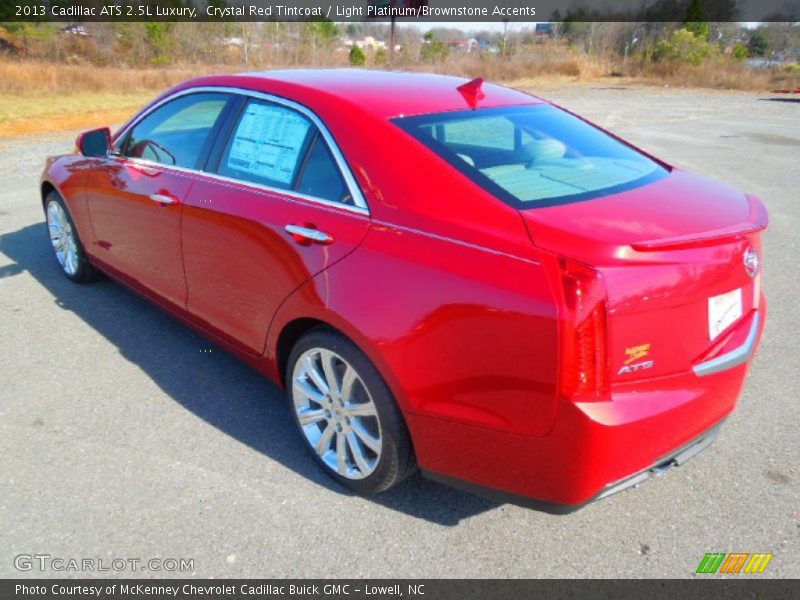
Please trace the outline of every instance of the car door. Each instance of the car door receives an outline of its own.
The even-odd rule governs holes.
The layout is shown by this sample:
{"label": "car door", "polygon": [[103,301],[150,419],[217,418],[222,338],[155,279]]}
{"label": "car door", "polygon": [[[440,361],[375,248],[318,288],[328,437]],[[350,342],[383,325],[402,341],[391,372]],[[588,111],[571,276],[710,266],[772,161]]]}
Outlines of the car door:
{"label": "car door", "polygon": [[91,169],[87,179],[86,198],[94,234],[93,255],[120,276],[141,288],[146,289],[174,304],[185,307],[186,287],[183,271],[180,231],[182,205],[193,183],[193,171],[207,156],[213,137],[212,133],[232,96],[220,93],[194,93],[169,100],[147,113],[120,136],[111,155],[99,161],[97,166]]}
{"label": "car door", "polygon": [[263,354],[269,323],[282,301],[307,280],[353,251],[366,234],[370,220],[363,198],[334,141],[317,117],[302,107],[276,99],[248,97],[232,120],[227,139],[221,141],[210,157],[206,176],[199,176],[184,204],[182,233],[185,271],[188,290],[187,309],[199,320],[248,352]]}

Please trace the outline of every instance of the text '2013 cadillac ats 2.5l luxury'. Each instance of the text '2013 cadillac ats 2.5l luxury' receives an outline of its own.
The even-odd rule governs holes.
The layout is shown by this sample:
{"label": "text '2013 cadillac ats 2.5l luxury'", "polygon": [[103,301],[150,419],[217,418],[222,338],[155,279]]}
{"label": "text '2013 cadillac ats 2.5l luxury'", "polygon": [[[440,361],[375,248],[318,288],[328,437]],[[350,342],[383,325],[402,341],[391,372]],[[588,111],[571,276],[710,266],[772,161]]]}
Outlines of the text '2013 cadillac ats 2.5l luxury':
{"label": "text '2013 cadillac ats 2.5l luxury'", "polygon": [[763,202],[720,183],[672,167],[565,110],[526,93],[476,80],[420,74],[339,70],[302,70],[205,77],[184,83],[163,94],[113,135],[105,128],[80,135],[76,153],[48,159],[40,190],[51,243],[61,269],[72,281],[88,282],[102,272],[129,286],[232,351],[285,389],[300,434],[323,469],[340,483],[363,494],[385,490],[420,468],[426,477],[484,494],[555,512],[566,512],[635,484],[689,458],[707,446],[734,407],[764,326],[766,306],[761,287],[761,234],[769,220]]}

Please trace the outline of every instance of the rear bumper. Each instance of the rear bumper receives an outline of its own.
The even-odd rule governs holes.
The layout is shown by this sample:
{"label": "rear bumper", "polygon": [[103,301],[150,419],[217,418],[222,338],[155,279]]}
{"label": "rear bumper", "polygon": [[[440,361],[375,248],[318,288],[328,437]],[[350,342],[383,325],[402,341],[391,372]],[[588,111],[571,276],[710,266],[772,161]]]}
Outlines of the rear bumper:
{"label": "rear bumper", "polygon": [[694,366],[692,371],[699,376],[704,376],[725,371],[748,361],[754,355],[761,331],[761,315],[756,311],[753,315],[747,332],[747,336],[742,344],[731,350],[712,359],[703,362]]}
{"label": "rear bumper", "polygon": [[660,459],[649,468],[622,480],[608,485],[592,500],[598,500],[609,496],[631,487],[635,487],[653,477],[661,475],[673,467],[681,466],[704,450],[714,442],[718,436],[723,423],[720,422],[687,445]]}
{"label": "rear bumper", "polygon": [[653,477],[660,476],[673,467],[681,466],[713,443],[718,435],[723,423],[719,423],[685,446],[662,458],[648,468],[614,483],[609,484],[597,495],[585,502],[576,504],[559,504],[513,494],[471,483],[422,469],[423,476],[434,481],[484,497],[494,501],[513,504],[553,514],[568,514],[576,511],[593,502],[615,494],[631,487],[635,487]]}
{"label": "rear bumper", "polygon": [[740,394],[752,354],[763,332],[765,310],[762,306],[760,317],[747,334],[745,359],[729,361],[725,370],[709,369],[701,374],[690,372],[643,382],[614,391],[610,400],[602,402],[583,402],[559,401],[554,426],[547,435],[539,437],[519,435],[419,414],[406,414],[421,469],[426,477],[483,495],[552,512],[570,512],[588,503],[639,483],[667,467],[680,464],[707,446],[717,434],[719,425],[733,410]]}
{"label": "rear bumper", "polygon": [[[730,371],[700,378],[692,375],[696,387],[688,389],[674,381],[661,381],[663,389],[620,394],[608,402],[573,403],[561,400],[553,431],[542,437],[521,436],[434,418],[407,415],[420,467],[428,477],[450,484],[459,479],[480,495],[482,488],[492,488],[511,498],[518,497],[537,500],[518,503],[552,512],[570,512],[591,501],[647,479],[649,471],[674,458],[724,420],[735,406],[748,365],[744,364]],[[556,509],[548,505],[568,505]]]}

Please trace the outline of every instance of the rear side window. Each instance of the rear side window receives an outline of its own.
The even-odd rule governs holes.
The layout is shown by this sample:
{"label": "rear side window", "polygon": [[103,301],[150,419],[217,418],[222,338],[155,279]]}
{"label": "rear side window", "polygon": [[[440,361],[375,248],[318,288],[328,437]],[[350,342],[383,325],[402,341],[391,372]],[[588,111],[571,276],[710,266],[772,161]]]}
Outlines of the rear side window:
{"label": "rear side window", "polygon": [[396,124],[427,146],[472,180],[507,203],[519,208],[546,206],[593,198],[631,189],[659,179],[667,174],[667,169],[653,160],[580,119],[549,105],[540,104],[453,112],[395,119]]}
{"label": "rear side window", "polygon": [[289,108],[258,100],[250,100],[246,106],[234,128],[220,162],[218,172],[222,175],[284,189],[291,189],[302,158],[314,133],[314,126],[306,117]]}
{"label": "rear side window", "polygon": [[324,139],[318,134],[309,153],[297,186],[297,191],[303,194],[337,202],[352,204],[350,193]]}
{"label": "rear side window", "polygon": [[232,131],[218,164],[217,171],[221,175],[274,188],[296,191],[307,196],[344,203],[352,203],[352,199],[339,169],[324,139],[316,126],[305,116],[292,108],[258,99],[252,99],[247,102]]}
{"label": "rear side window", "polygon": [[197,169],[199,160],[211,132],[221,115],[230,97],[226,94],[212,93],[198,93],[184,96],[169,102],[156,109],[136,124],[126,136],[120,154],[127,157],[143,159],[162,164]]}

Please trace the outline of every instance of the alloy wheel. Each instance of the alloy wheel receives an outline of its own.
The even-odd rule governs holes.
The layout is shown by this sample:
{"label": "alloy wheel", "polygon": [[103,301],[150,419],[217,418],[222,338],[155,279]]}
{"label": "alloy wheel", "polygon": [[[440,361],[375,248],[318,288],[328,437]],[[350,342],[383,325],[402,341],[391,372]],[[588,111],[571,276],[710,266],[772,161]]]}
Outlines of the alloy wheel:
{"label": "alloy wheel", "polygon": [[374,472],[380,460],[382,444],[381,428],[377,410],[369,391],[354,367],[333,351],[322,348],[313,348],[301,354],[294,366],[292,378],[292,396],[297,418],[306,440],[326,466],[343,477],[353,480],[364,479]]}
{"label": "alloy wheel", "polygon": [[73,228],[65,211],[58,201],[49,201],[46,213],[48,228],[52,246],[60,266],[68,275],[73,276],[77,273],[79,263],[77,242]]}

